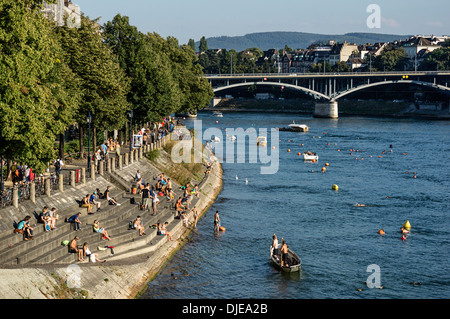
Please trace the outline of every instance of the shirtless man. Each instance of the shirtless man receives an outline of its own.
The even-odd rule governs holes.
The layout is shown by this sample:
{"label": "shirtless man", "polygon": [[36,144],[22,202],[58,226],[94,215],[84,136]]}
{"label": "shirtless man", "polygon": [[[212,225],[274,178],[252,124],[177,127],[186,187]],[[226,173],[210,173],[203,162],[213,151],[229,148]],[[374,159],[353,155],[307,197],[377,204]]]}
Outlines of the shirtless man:
{"label": "shirtless man", "polygon": [[287,260],[288,248],[286,243],[282,237],[281,255],[281,266],[285,266],[288,267]]}
{"label": "shirtless man", "polygon": [[69,253],[78,253],[78,259],[79,261],[83,261],[83,256],[84,252],[82,248],[80,248],[77,244],[78,239],[79,241],[79,237],[77,236],[75,236],[74,239],[72,239],[69,245]]}
{"label": "shirtless man", "polygon": [[220,222],[219,213],[217,210],[214,216],[214,231],[219,231]]}
{"label": "shirtless man", "polygon": [[172,183],[170,178],[167,179],[166,194],[167,198],[168,196],[168,201],[172,201],[173,197],[172,188]]}

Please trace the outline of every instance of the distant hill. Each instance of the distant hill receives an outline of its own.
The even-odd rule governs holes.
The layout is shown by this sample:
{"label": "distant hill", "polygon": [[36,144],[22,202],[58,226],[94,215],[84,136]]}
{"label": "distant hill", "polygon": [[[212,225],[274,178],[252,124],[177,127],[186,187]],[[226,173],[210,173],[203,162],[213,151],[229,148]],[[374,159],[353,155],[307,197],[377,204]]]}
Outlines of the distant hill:
{"label": "distant hill", "polygon": [[[410,35],[399,35],[368,33],[347,33],[343,35],[331,35],[297,32],[262,32],[260,33],[253,33],[242,36],[224,36],[207,38],[208,49],[218,49],[220,48],[229,50],[234,49],[237,51],[242,51],[248,48],[257,47],[263,50],[274,49],[272,48],[281,49],[287,45],[294,49],[305,49],[310,45],[316,42],[327,42],[331,39],[341,43],[345,41],[352,43],[361,44],[381,42],[389,42],[410,37]],[[198,49],[199,42],[195,44]]]}

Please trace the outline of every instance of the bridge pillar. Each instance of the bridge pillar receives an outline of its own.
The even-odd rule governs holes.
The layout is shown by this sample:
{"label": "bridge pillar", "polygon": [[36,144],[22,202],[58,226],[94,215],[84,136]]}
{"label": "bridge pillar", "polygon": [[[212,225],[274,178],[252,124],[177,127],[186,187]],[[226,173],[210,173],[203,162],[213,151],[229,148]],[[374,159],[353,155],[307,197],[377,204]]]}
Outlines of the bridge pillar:
{"label": "bridge pillar", "polygon": [[324,102],[319,102],[315,104],[315,108],[313,116],[315,117],[322,118],[338,118],[338,102],[336,101],[328,101]]}

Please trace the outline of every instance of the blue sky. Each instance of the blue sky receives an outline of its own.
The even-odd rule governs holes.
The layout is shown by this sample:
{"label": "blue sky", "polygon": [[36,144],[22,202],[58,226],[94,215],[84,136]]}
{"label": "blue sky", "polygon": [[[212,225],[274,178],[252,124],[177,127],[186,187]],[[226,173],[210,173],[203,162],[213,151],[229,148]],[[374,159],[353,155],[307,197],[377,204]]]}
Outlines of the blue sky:
{"label": "blue sky", "polygon": [[[174,36],[182,43],[187,43],[190,37],[197,41],[203,36],[207,37],[244,35],[250,33],[272,31],[292,31],[331,34],[342,34],[350,32],[368,32],[390,34],[421,34],[450,35],[450,0],[328,0],[283,0],[279,1],[257,0],[96,0],[71,0],[80,7],[82,12],[91,18],[101,17],[100,24],[112,19],[118,13],[128,16],[131,24],[136,26],[142,32],[155,32],[164,37]],[[379,6],[381,15],[381,28],[368,28],[366,20],[372,14],[366,10],[371,3]]]}

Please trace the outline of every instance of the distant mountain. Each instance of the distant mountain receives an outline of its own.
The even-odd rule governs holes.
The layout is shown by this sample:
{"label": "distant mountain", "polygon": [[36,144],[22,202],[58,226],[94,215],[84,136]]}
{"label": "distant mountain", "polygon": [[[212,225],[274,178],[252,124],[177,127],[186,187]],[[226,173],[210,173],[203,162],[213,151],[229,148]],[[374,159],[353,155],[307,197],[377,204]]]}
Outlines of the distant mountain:
{"label": "distant mountain", "polygon": [[[294,49],[305,49],[310,45],[317,42],[327,42],[331,39],[341,43],[345,41],[352,43],[361,44],[381,42],[389,42],[410,37],[410,35],[399,35],[368,33],[347,33],[343,35],[331,35],[297,32],[262,32],[260,33],[253,33],[242,36],[224,36],[207,38],[208,49],[218,49],[220,48],[229,50],[234,49],[237,51],[242,51],[249,48],[257,47],[263,50],[274,49],[272,48],[281,49],[287,45]],[[200,43],[196,43],[197,49]]]}

